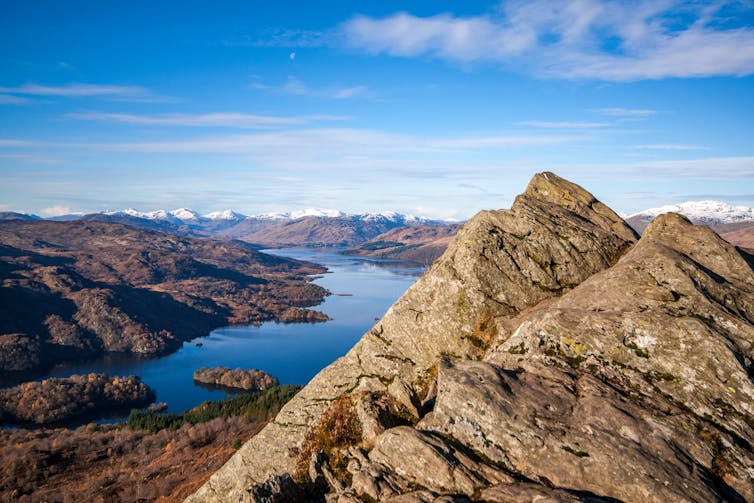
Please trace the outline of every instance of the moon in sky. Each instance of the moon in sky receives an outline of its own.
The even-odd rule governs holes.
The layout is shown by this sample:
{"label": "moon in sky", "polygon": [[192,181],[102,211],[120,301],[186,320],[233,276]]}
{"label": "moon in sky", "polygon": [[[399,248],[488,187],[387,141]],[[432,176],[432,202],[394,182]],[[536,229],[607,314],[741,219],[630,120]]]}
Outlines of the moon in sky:
{"label": "moon in sky", "polygon": [[289,56],[290,60],[295,60],[296,56],[296,53],[295,52],[291,52]]}

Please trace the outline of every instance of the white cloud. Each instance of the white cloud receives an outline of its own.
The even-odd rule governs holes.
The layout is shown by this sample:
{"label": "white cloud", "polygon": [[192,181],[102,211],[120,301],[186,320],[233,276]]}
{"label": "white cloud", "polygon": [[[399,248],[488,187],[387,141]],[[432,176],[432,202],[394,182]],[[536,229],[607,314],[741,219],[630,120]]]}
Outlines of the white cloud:
{"label": "white cloud", "polygon": [[159,115],[144,115],[113,113],[87,112],[70,114],[66,117],[81,120],[88,120],[114,122],[130,124],[154,126],[223,127],[245,129],[262,129],[293,125],[304,124],[314,121],[338,121],[349,120],[351,117],[331,115],[316,115],[296,117],[269,116],[240,113],[179,114]]}
{"label": "white cloud", "polygon": [[227,40],[223,43],[227,46],[273,47],[297,48],[302,47],[313,48],[331,45],[336,34],[335,33],[312,30],[288,29],[274,28],[265,31],[257,38],[246,36],[240,39],[234,40]]}
{"label": "white cloud", "polygon": [[7,147],[25,147],[34,145],[36,143],[30,141],[13,139],[6,139],[0,138],[0,148]]}
{"label": "white cloud", "polygon": [[651,150],[666,150],[679,151],[710,150],[710,147],[704,146],[684,144],[650,144],[648,145],[639,145],[635,147],[636,149]]}
{"label": "white cloud", "polygon": [[360,85],[360,86],[349,87],[337,89],[333,90],[329,95],[334,99],[348,99],[358,97],[370,96],[370,92],[367,86]]}
{"label": "white cloud", "polygon": [[21,105],[31,103],[33,100],[24,97],[11,95],[7,94],[0,94],[0,105]]}
{"label": "white cloud", "polygon": [[562,122],[556,122],[532,120],[522,121],[517,124],[521,125],[542,128],[565,129],[587,129],[607,127],[611,125],[610,123],[600,122],[570,122],[566,121]]}
{"label": "white cloud", "polygon": [[647,109],[630,109],[618,107],[612,107],[610,108],[602,108],[595,111],[603,115],[627,118],[645,118],[659,113],[655,110]]}
{"label": "white cloud", "polygon": [[754,179],[754,156],[742,157],[721,157],[694,159],[653,161],[639,162],[634,163],[590,164],[562,166],[571,173],[577,173],[593,177],[608,173],[613,177],[633,178],[648,183],[652,180],[656,181],[664,179],[684,178],[703,179],[724,179]]}
{"label": "white cloud", "polygon": [[143,152],[170,152],[247,154],[254,156],[265,156],[271,159],[289,157],[314,159],[335,157],[352,159],[371,154],[384,157],[396,152],[427,153],[457,152],[496,149],[508,149],[534,145],[556,145],[583,140],[582,136],[544,135],[494,135],[470,137],[444,137],[426,138],[366,129],[332,128],[315,128],[240,135],[228,135],[200,138],[182,141],[78,145],[78,147],[120,151]]}
{"label": "white cloud", "polygon": [[75,83],[62,86],[49,86],[31,83],[16,87],[0,87],[0,92],[7,93],[24,95],[47,96],[72,97],[126,95],[139,95],[148,94],[147,90],[141,87],[133,86],[119,86],[87,84]]}
{"label": "white cloud", "polygon": [[311,87],[296,77],[289,76],[284,84],[277,86],[264,84],[258,81],[252,82],[249,86],[255,89],[299,96],[311,96],[321,98],[338,100],[362,98],[364,99],[373,100],[377,98],[377,94],[368,87],[364,85],[360,85],[344,87],[333,86],[320,88],[315,88]]}
{"label": "white cloud", "polygon": [[358,16],[345,23],[341,28],[346,46],[371,53],[407,57],[426,56],[459,63],[490,62],[548,77],[621,81],[675,77],[697,77],[727,75],[739,76],[754,73],[754,29],[744,20],[753,8],[748,4],[735,4],[748,12],[738,19],[725,9],[734,2],[692,3],[676,0],[657,1],[599,0],[570,0],[559,2],[544,0],[515,0],[503,3],[498,14],[459,18],[448,13],[424,18],[401,12],[382,19]]}
{"label": "white cloud", "polygon": [[53,217],[72,214],[73,213],[72,209],[68,206],[60,205],[54,205],[40,210],[39,213],[41,216],[48,217]]}
{"label": "white cloud", "polygon": [[102,85],[96,84],[74,83],[58,86],[41,85],[34,83],[28,83],[23,85],[14,87],[0,87],[0,93],[25,96],[60,97],[69,98],[102,97],[115,100],[145,102],[175,101],[174,98],[156,95],[147,89],[139,86]]}
{"label": "white cloud", "polygon": [[62,162],[62,160],[45,154],[27,153],[0,153],[0,159],[9,159],[26,163],[37,164],[58,164]]}

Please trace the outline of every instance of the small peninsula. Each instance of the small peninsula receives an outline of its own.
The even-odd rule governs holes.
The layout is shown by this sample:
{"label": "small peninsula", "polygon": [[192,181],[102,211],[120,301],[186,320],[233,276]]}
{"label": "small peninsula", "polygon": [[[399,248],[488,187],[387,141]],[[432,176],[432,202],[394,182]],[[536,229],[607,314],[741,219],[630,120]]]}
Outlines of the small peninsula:
{"label": "small peninsula", "polygon": [[11,388],[0,390],[0,424],[30,424],[45,425],[64,422],[76,418],[106,414],[117,409],[140,408],[155,401],[155,392],[136,376],[123,377],[92,373],[85,375],[75,375],[65,378],[51,378],[40,381],[27,382]]}

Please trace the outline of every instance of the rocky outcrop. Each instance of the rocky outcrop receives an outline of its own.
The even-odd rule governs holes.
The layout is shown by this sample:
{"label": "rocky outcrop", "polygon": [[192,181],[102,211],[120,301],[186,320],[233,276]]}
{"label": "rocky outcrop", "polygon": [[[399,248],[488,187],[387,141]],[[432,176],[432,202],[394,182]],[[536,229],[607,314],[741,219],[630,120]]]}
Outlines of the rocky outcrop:
{"label": "rocky outcrop", "polygon": [[248,443],[194,496],[193,501],[223,501],[249,497],[249,489],[276,476],[294,473],[297,462],[297,453],[310,430],[316,426],[331,401],[346,393],[356,396],[367,393],[386,394],[389,387],[407,417],[412,417],[411,404],[420,415],[431,405],[433,376],[441,358],[472,360],[482,357],[506,330],[494,318],[515,316],[525,309],[568,292],[594,274],[613,266],[635,241],[637,235],[618,216],[583,189],[550,173],[536,175],[523,194],[517,198],[509,211],[481,211],[463,227],[443,255],[361,340],[350,352],[317,375],[281,412],[274,422]]}
{"label": "rocky outcrop", "polygon": [[[274,490],[262,498],[257,488],[284,487],[291,498],[337,501],[590,501],[754,501],[754,271],[751,259],[709,229],[695,226],[678,214],[665,214],[653,221],[639,241],[622,220],[579,187],[548,173],[536,176],[509,211],[482,212],[467,223],[447,251],[348,354],[324,370],[189,501],[277,501]],[[345,399],[352,405],[339,415],[356,415],[361,425],[360,440],[343,442],[322,425],[331,423],[335,403],[341,410]],[[308,459],[309,471],[300,470]]]}

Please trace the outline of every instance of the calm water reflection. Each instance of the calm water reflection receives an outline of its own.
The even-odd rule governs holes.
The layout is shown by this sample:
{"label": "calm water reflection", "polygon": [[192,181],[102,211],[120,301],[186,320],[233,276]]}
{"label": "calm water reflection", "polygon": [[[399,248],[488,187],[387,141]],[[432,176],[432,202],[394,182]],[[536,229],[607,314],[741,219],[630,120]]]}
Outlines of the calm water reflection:
{"label": "calm water reflection", "polygon": [[330,272],[315,282],[334,293],[316,308],[328,314],[334,321],[316,324],[289,324],[265,323],[258,327],[250,326],[223,327],[206,336],[184,344],[179,351],[161,359],[145,360],[121,357],[105,357],[91,362],[57,368],[50,374],[54,376],[67,376],[75,373],[104,372],[114,375],[139,375],[143,381],[156,390],[158,402],[168,402],[170,412],[178,412],[195,406],[206,400],[215,400],[227,396],[224,391],[204,389],[194,385],[192,377],[193,371],[203,366],[222,366],[262,369],[279,378],[282,384],[305,384],[320,370],[339,357],[345,354],[388,308],[421,274],[422,269],[340,255],[331,250],[288,249],[267,251],[278,255],[312,261],[327,266]]}

